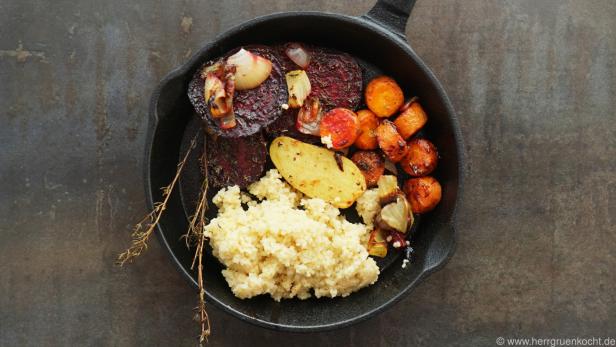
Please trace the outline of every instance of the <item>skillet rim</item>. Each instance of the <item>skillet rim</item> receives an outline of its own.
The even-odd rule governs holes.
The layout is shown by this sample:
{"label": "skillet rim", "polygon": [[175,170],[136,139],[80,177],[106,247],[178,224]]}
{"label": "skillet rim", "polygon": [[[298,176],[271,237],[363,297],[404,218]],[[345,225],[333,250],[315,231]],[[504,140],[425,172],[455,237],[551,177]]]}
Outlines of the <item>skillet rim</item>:
{"label": "skillet rim", "polygon": [[[450,218],[441,222],[453,232],[451,245],[445,255],[441,257],[437,263],[424,267],[418,277],[411,281],[389,300],[374,308],[352,318],[331,323],[306,326],[282,324],[273,322],[248,315],[234,309],[205,290],[206,299],[218,308],[229,313],[243,321],[262,327],[278,331],[301,332],[316,332],[333,330],[349,326],[368,319],[380,313],[405,297],[421,282],[448,263],[457,248],[457,238],[456,225],[458,208],[462,201],[465,171],[466,171],[462,136],[455,111],[443,87],[434,74],[410,46],[401,33],[395,32],[389,29],[383,24],[367,15],[353,16],[335,13],[318,11],[289,11],[274,13],[258,17],[238,24],[219,34],[213,39],[208,41],[184,63],[175,68],[164,77],[155,88],[150,99],[148,127],[146,136],[144,166],[144,181],[147,209],[152,210],[154,203],[151,181],[151,156],[156,130],[159,124],[157,109],[158,101],[162,91],[167,84],[180,77],[191,72],[195,66],[202,62],[204,54],[215,47],[217,43],[223,40],[264,22],[287,17],[319,17],[337,21],[344,25],[362,26],[375,33],[382,36],[400,48],[426,75],[435,88],[447,112],[447,118],[452,127],[455,145],[457,151],[456,158],[458,171],[456,196]],[[166,237],[162,227],[159,223],[156,228],[157,239],[167,251],[176,266],[193,287],[197,288],[197,282],[190,272],[182,265],[174,253]]]}

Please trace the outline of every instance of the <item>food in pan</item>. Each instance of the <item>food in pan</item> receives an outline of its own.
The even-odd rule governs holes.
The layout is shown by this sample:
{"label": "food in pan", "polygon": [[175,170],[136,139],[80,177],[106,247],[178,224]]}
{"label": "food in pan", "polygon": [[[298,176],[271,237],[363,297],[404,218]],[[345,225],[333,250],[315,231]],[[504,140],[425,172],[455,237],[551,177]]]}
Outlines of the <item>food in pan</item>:
{"label": "food in pan", "polygon": [[369,150],[373,150],[378,147],[378,143],[376,135],[376,130],[379,125],[379,118],[372,111],[365,109],[356,112],[359,121],[360,127],[360,132],[354,144],[358,149]]}
{"label": "food in pan", "polygon": [[400,165],[409,175],[417,177],[425,176],[433,172],[436,167],[438,159],[438,153],[435,145],[431,142],[423,138],[414,138],[407,143],[407,152],[400,162]]}
{"label": "food in pan", "polygon": [[385,171],[385,161],[382,155],[375,151],[357,151],[351,156],[351,160],[355,163],[364,176],[366,184],[369,187],[375,186]]}
{"label": "food in pan", "polygon": [[388,120],[383,120],[376,130],[375,129],[378,145],[379,147],[388,158],[390,160],[395,163],[399,162],[406,154],[408,148],[405,140],[401,136],[397,130],[397,128],[394,123]]}
{"label": "food in pan", "polygon": [[434,178],[430,176],[413,178],[406,181],[404,185],[404,190],[411,204],[412,211],[419,214],[428,212],[434,209],[440,201],[442,192],[440,183]]}
{"label": "food in pan", "polygon": [[419,131],[427,122],[427,115],[417,100],[417,98],[413,98],[400,108],[400,114],[395,118],[394,123],[399,133],[405,140],[407,139]]}
{"label": "food in pan", "polygon": [[[355,206],[364,223],[355,223],[363,232],[363,247],[371,256],[384,257],[389,247],[402,249],[409,243],[408,233],[414,221],[413,213],[427,213],[437,205],[441,195],[440,186],[434,178],[428,176],[437,168],[438,152],[435,145],[424,137],[417,136],[429,119],[418,98],[405,99],[405,93],[396,80],[384,75],[371,78],[362,91],[362,74],[358,63],[348,54],[300,43],[288,43],[273,47],[258,45],[239,47],[220,58],[206,63],[195,74],[189,86],[189,97],[204,122],[208,145],[205,168],[208,172],[209,187],[219,190],[214,201],[219,210],[217,217],[206,226],[207,234],[217,256],[226,267],[225,277],[236,295],[245,298],[267,292],[276,299],[295,296],[307,298],[310,287],[318,296],[325,295],[303,279],[299,280],[299,269],[306,269],[300,258],[285,258],[283,271],[279,264],[265,270],[259,268],[259,263],[242,263],[239,259],[280,259],[269,253],[263,257],[263,239],[272,240],[273,235],[286,235],[279,244],[283,253],[298,254],[305,251],[295,237],[290,216],[305,222],[309,208],[302,202],[311,201],[329,212],[328,217],[348,223],[337,211]],[[284,291],[265,279],[280,273],[293,274]],[[302,229],[305,238],[321,237],[332,232],[331,226]],[[240,188],[253,195],[245,209],[240,202]],[[267,165],[276,169],[261,179]],[[335,289],[340,294],[359,289],[351,286],[344,290]],[[240,220],[251,219],[251,223],[241,224]],[[374,280],[360,282],[362,287]],[[329,219],[318,217],[327,225]],[[365,107],[358,109],[363,100]]]}
{"label": "food in pan", "polygon": [[270,144],[270,156],[274,165],[280,172],[284,178],[292,187],[308,196],[321,199],[339,208],[346,208],[351,206],[366,189],[366,182],[360,169],[349,159],[345,157],[341,157],[338,162],[334,153],[324,148],[309,144],[287,137],[278,137]]}
{"label": "food in pan", "polygon": [[403,104],[404,102],[404,96],[402,91],[396,81],[389,77],[385,76],[380,76],[370,81],[366,87],[365,96],[367,107],[379,117],[389,117],[396,113]]}
{"label": "food in pan", "polygon": [[252,135],[235,138],[228,138],[211,134],[207,135],[208,150],[206,152],[206,160],[203,164],[207,166],[209,185],[213,188],[220,188],[235,185],[245,188],[251,183],[259,179],[264,173],[266,162],[267,143],[262,133],[257,133]]}
{"label": "food in pan", "polygon": [[[204,306],[203,254],[207,240],[224,268],[223,275],[232,291],[239,298],[245,299],[260,295],[270,295],[273,299],[346,296],[376,282],[380,271],[375,260],[409,247],[416,215],[433,211],[441,199],[442,187],[433,175],[438,175],[438,149],[422,130],[429,121],[429,115],[416,97],[409,98],[408,92],[393,77],[382,75],[365,81],[359,63],[348,54],[331,49],[298,43],[287,43],[273,46],[253,45],[239,47],[198,67],[187,87],[188,97],[202,123],[205,146],[201,158],[204,179],[194,214],[190,219],[186,243],[196,245],[195,260],[200,291],[200,322],[207,322]],[[122,264],[139,255],[165,207],[188,157],[187,153],[181,161],[174,179],[164,191],[164,199],[144,221],[148,223],[146,233],[137,227],[132,247],[118,258]],[[215,213],[211,220],[206,217],[206,210]],[[354,212],[362,220],[352,220]],[[189,151],[196,147],[194,138]]]}

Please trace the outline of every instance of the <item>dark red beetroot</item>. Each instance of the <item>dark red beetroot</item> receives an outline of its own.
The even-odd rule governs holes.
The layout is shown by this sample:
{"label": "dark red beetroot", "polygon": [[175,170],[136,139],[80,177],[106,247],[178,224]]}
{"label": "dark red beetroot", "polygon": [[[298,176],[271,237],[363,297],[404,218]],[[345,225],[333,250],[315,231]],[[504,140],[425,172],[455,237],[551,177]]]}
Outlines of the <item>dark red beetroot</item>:
{"label": "dark red beetroot", "polygon": [[237,185],[243,188],[256,181],[262,176],[265,168],[267,147],[266,142],[261,132],[248,136],[244,136],[236,138],[230,138],[208,134],[207,139],[207,156],[208,174],[210,187],[218,188]]}
{"label": "dark red beetroot", "polygon": [[[204,81],[201,77],[201,70],[214,62],[208,62],[196,71],[188,87],[188,96],[196,111],[206,122],[209,129],[216,134],[225,137],[237,137],[255,134],[278,118],[282,113],[281,105],[288,102],[288,95],[285,77],[280,64],[273,49],[266,46],[246,46],[245,49],[270,60],[272,64],[272,69],[270,77],[256,88],[242,91],[235,91],[233,105],[237,123],[235,127],[228,129],[222,129],[212,117],[204,97]],[[226,56],[235,53],[238,49],[230,51]]]}
{"label": "dark red beetroot", "polygon": [[[362,94],[362,73],[358,64],[350,55],[329,49],[320,48],[307,45],[303,45],[311,56],[311,61],[306,70],[312,87],[311,95],[319,98],[325,112],[336,107],[343,107],[356,110],[361,100]],[[292,137],[305,142],[320,143],[320,137],[304,134],[296,130],[297,109],[289,109],[279,118],[267,127],[266,131],[269,137],[274,137],[283,135]],[[288,58],[284,51],[286,45],[279,45],[277,49],[277,54],[282,67],[283,73],[301,68]]]}
{"label": "dark red beetroot", "polygon": [[355,110],[358,106],[361,100],[362,92],[362,73],[360,68],[356,61],[348,54],[320,48],[316,48],[313,52],[312,59],[306,71],[310,81],[312,90],[311,94],[319,98],[325,111],[333,108],[340,107]]}
{"label": "dark red beetroot", "polygon": [[[311,95],[319,98],[325,111],[338,107],[348,108],[354,110],[358,107],[362,96],[362,73],[360,67],[353,57],[345,53],[329,49],[302,44],[311,56],[311,60],[306,70],[308,76],[311,83],[312,90]],[[283,69],[285,73],[292,70],[302,69],[288,58],[284,51],[285,45],[280,45],[277,50],[277,53]]]}

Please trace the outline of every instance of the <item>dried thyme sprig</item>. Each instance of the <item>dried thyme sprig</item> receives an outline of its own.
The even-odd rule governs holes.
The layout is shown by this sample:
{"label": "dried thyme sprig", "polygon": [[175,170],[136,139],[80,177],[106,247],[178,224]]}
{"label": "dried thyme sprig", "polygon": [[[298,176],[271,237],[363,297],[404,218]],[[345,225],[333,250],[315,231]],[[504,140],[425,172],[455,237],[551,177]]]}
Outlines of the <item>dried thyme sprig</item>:
{"label": "dried thyme sprig", "polygon": [[[186,238],[186,243],[189,248],[191,240],[197,240],[196,248],[191,267],[191,271],[197,262],[198,282],[199,291],[198,296],[198,305],[195,309],[196,313],[195,319],[200,323],[200,330],[199,341],[200,345],[206,343],[211,331],[209,317],[206,310],[205,301],[205,293],[203,279],[203,250],[206,239],[204,231],[204,228],[207,223],[207,219],[205,215],[208,209],[207,197],[208,189],[208,178],[207,167],[203,165],[205,174],[198,200],[199,201],[194,214],[190,220],[187,233],[182,236]],[[178,165],[175,177],[169,185],[163,188],[163,201],[155,204],[153,211],[144,217],[133,229],[131,246],[117,257],[116,264],[122,266],[126,263],[131,261],[147,249],[147,242],[154,230],[166,208],[170,196],[177,183],[190,154],[195,147],[199,133],[197,133],[193,138],[185,155]],[[205,145],[201,160],[203,161],[206,152]]]}
{"label": "dried thyme sprig", "polygon": [[116,264],[122,266],[126,263],[131,262],[149,247],[147,243],[159,222],[161,217],[167,206],[168,201],[175,186],[179,179],[181,173],[192,149],[196,146],[197,134],[192,140],[188,149],[181,162],[178,164],[175,176],[170,184],[163,188],[163,201],[154,204],[154,209],[139,222],[135,226],[131,234],[132,239],[131,246],[117,257]]}
{"label": "dried thyme sprig", "polygon": [[196,256],[198,260],[198,266],[197,270],[198,276],[198,285],[199,289],[198,298],[198,306],[196,307],[197,315],[198,320],[200,324],[200,330],[199,343],[202,344],[207,341],[211,331],[210,326],[209,317],[206,310],[205,303],[205,293],[203,281],[203,249],[205,241],[205,234],[202,232],[196,252]]}

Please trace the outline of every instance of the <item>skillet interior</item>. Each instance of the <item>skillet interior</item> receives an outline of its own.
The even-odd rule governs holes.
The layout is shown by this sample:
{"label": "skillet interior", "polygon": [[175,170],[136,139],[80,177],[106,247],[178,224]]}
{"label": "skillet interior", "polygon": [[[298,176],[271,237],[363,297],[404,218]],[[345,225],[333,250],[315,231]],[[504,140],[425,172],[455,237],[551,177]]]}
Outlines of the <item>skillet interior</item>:
{"label": "skillet interior", "polygon": [[[419,228],[412,239],[415,250],[412,266],[401,270],[399,260],[382,272],[377,283],[346,298],[298,300],[288,300],[277,303],[265,296],[242,301],[233,296],[220,272],[222,266],[210,255],[205,260],[205,286],[209,301],[218,305],[240,318],[270,328],[301,331],[322,330],[343,326],[364,319],[388,306],[410,290],[419,280],[445,262],[454,249],[455,237],[452,225],[458,193],[460,172],[459,134],[453,111],[441,87],[424,65],[401,39],[374,24],[358,18],[320,13],[284,13],[256,19],[231,30],[196,54],[187,64],[170,74],[153,97],[151,112],[154,120],[149,133],[150,146],[146,158],[146,185],[150,207],[153,201],[161,201],[160,187],[166,186],[174,175],[184,133],[198,130],[194,125],[187,127],[194,113],[186,94],[189,79],[202,62],[221,55],[232,48],[253,43],[269,44],[286,41],[302,41],[347,52],[372,65],[381,67],[382,72],[395,78],[405,90],[419,96],[429,116],[426,133],[439,149],[440,161],[435,175],[443,187],[443,199],[432,213],[425,215]],[[195,283],[195,274],[189,269],[193,253],[179,239],[187,229],[186,212],[180,195],[177,189],[159,226],[159,235],[180,268]],[[198,187],[198,182],[191,182],[191,174],[183,178],[183,192],[191,191],[190,186]]]}

